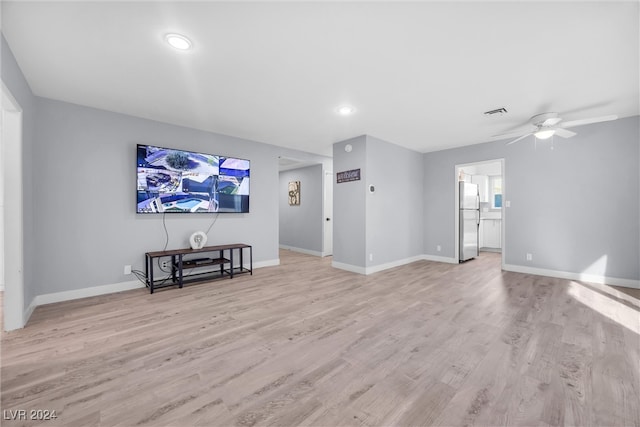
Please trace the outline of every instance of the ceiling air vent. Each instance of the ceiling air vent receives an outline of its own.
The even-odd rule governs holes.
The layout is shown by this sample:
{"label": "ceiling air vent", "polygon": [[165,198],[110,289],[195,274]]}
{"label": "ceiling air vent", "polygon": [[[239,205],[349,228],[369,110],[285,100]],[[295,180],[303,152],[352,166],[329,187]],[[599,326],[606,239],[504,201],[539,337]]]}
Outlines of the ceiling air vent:
{"label": "ceiling air vent", "polygon": [[498,115],[506,114],[507,112],[506,108],[502,107],[500,108],[484,112],[485,115],[491,115],[500,114]]}

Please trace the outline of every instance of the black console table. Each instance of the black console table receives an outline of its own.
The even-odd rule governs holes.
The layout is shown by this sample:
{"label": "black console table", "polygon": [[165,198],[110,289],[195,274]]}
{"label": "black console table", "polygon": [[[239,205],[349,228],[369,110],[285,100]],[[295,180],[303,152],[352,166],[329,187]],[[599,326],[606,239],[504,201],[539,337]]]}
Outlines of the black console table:
{"label": "black console table", "polygon": [[[183,249],[149,252],[145,254],[145,262],[146,284],[152,294],[156,288],[177,285],[180,289],[186,283],[209,280],[224,277],[234,278],[234,274],[248,273],[252,274],[252,246],[240,243],[223,245],[209,246],[198,249]],[[154,276],[153,262],[162,258],[170,258],[171,275],[158,283]],[[249,269],[244,266],[244,250],[249,251]],[[234,266],[234,251],[238,251],[239,261],[239,266]],[[186,275],[183,270],[196,270]]]}

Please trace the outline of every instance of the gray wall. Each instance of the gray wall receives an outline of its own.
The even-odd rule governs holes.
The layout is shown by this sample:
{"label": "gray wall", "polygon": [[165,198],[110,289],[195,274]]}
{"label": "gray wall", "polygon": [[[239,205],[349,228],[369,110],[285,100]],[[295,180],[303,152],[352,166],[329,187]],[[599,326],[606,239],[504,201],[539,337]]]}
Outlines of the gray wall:
{"label": "gray wall", "polygon": [[[570,139],[556,138],[552,141],[538,141],[536,147],[532,137],[510,146],[501,141],[424,154],[425,215],[424,246],[426,254],[454,257],[454,205],[455,165],[499,158],[505,158],[504,184],[504,200],[511,201],[511,207],[505,209],[505,246],[506,264],[575,273],[602,274],[608,277],[636,280],[640,278],[639,264],[640,256],[640,153],[639,116],[575,128],[578,135]],[[599,262],[606,267],[603,272],[591,264]],[[526,253],[533,253],[533,261],[525,261]],[[436,245],[442,245],[442,253],[436,253]]]}
{"label": "gray wall", "polygon": [[[356,169],[361,169],[361,180],[337,184],[334,178],[333,191],[333,262],[360,267],[366,267],[366,192],[367,172],[366,161],[366,136],[363,135],[349,140],[340,142],[333,145],[333,167],[334,177],[340,172]],[[349,143],[353,148],[350,153],[345,152],[344,148]]]}
{"label": "gray wall", "polygon": [[[0,74],[3,82],[21,107],[23,124],[22,136],[23,195],[23,231],[24,241],[23,245],[24,259],[23,269],[24,291],[24,308],[26,309],[36,295],[35,280],[35,271],[38,265],[34,256],[35,250],[40,242],[38,236],[34,232],[34,206],[32,173],[34,167],[33,163],[34,151],[34,133],[36,118],[35,98],[20,69],[3,35],[0,38]],[[6,252],[13,248],[5,247]],[[12,159],[4,159],[9,162]]]}
{"label": "gray wall", "polygon": [[[348,170],[361,169],[361,180],[352,182],[334,184],[334,261],[356,267],[365,269],[421,255],[423,251],[423,233],[424,225],[423,198],[424,190],[422,154],[398,146],[370,136],[363,136],[334,144],[334,174]],[[344,147],[350,143],[353,148],[351,152],[345,152]],[[376,187],[374,193],[369,192],[369,185]]]}
{"label": "gray wall", "polygon": [[[134,280],[133,276],[123,276],[123,266],[130,264],[135,269],[143,269],[144,252],[164,248],[165,234],[161,215],[135,215],[135,147],[137,143],[147,143],[251,159],[251,187],[250,214],[220,214],[209,234],[209,243],[245,242],[254,245],[254,263],[270,263],[278,261],[278,156],[319,162],[331,169],[331,158],[237,138],[185,128],[46,99],[34,97],[5,40],[1,37],[1,78],[23,109],[24,298],[26,309],[37,295],[73,290]],[[166,215],[165,221],[169,236],[167,248],[186,247],[192,231],[208,229],[214,215]]]}
{"label": "gray wall", "polygon": [[[640,280],[640,136],[638,116],[579,128],[577,137],[565,140],[556,137],[553,151],[547,142],[539,142],[536,150],[530,138],[507,148],[502,141],[422,154],[423,189],[413,184],[413,178],[421,173],[412,166],[400,180],[409,180],[402,198],[411,199],[412,207],[401,213],[422,211],[423,223],[411,216],[401,216],[407,227],[386,231],[390,224],[399,224],[397,210],[381,196],[393,191],[387,187],[388,164],[398,158],[412,165],[413,155],[381,141],[363,136],[335,144],[333,173],[360,168],[363,180],[334,185],[334,261],[364,268],[412,256],[419,246],[412,235],[423,233],[423,254],[454,257],[454,166],[458,164],[505,158],[505,199],[512,202],[505,215],[507,264],[570,272],[603,274],[609,277]],[[126,263],[142,269],[144,252],[164,247],[165,239],[161,216],[135,215],[135,143],[147,143],[247,158],[252,161],[251,214],[221,214],[209,235],[210,244],[242,241],[253,244],[256,262],[278,259],[278,155],[308,159],[311,155],[238,138],[199,131],[34,97],[3,37],[1,41],[1,78],[23,109],[23,178],[25,257],[24,274],[26,307],[36,295],[133,280],[121,273]],[[170,247],[184,247],[191,232],[209,227],[212,216],[166,216]],[[607,259],[605,272],[594,271],[592,264]],[[368,199],[367,183],[376,184],[377,192]],[[526,252],[534,254],[533,262],[524,261]],[[367,232],[383,234],[367,241]],[[343,150],[348,142],[354,147],[350,154]],[[367,262],[369,252],[374,254],[373,262]],[[436,245],[442,245],[442,252],[436,252]],[[411,198],[416,191],[423,195]]]}
{"label": "gray wall", "polygon": [[[123,276],[123,265],[129,264],[138,269],[143,269],[144,252],[163,249],[165,242],[162,215],[136,215],[135,168],[136,143],[145,143],[250,159],[251,163],[251,183],[250,214],[220,214],[208,236],[208,244],[243,242],[253,245],[254,263],[278,261],[278,156],[292,151],[265,144],[228,136],[205,132],[41,98],[37,98],[38,115],[36,141],[37,156],[33,158],[35,209],[35,233],[39,239],[34,259],[39,260],[34,282],[38,284],[37,295],[134,280],[132,276]],[[196,230],[207,230],[215,216],[211,214],[181,215],[166,214],[166,225],[169,235],[168,248],[188,247],[188,237]]]}
{"label": "gray wall", "polygon": [[[322,164],[280,172],[279,177],[279,244],[291,247],[319,253],[323,252],[323,169]],[[301,192],[300,205],[289,206],[288,191],[288,185],[290,181],[301,181]]]}
{"label": "gray wall", "polygon": [[[366,212],[366,265],[369,267],[405,259],[423,254],[423,232],[425,220],[423,209],[423,197],[424,191],[422,154],[367,135],[366,162],[367,173]],[[369,185],[374,185],[375,190],[374,194],[368,191]],[[372,255],[372,261],[368,255]]]}

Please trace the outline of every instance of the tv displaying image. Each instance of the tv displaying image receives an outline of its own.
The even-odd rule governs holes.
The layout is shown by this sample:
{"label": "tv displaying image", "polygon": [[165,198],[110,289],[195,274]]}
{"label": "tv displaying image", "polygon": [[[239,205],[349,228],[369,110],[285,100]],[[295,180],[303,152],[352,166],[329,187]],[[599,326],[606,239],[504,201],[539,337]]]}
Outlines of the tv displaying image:
{"label": "tv displaying image", "polygon": [[195,213],[220,212],[249,213],[250,164],[248,160],[147,145],[137,144],[137,213]]}

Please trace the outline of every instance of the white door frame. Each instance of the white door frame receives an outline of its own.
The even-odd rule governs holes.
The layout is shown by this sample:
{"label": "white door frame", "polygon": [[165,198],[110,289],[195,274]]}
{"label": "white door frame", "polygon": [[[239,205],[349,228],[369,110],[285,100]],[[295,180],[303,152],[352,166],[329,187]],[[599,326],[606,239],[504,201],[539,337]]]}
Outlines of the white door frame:
{"label": "white door frame", "polygon": [[2,168],[4,191],[3,209],[4,217],[4,232],[3,247],[10,250],[3,250],[4,264],[4,283],[5,287],[3,300],[4,330],[9,331],[22,328],[26,324],[24,303],[23,208],[22,118],[23,113],[20,106],[3,82],[1,82],[2,110],[2,135],[0,146],[2,153]]}
{"label": "white door frame", "polygon": [[[321,185],[322,197],[321,202],[322,238],[320,251],[309,251],[298,248],[292,248],[282,244],[279,239],[278,243],[280,248],[290,249],[322,257],[332,255],[333,247],[333,187],[328,188],[327,177],[329,175],[333,176],[333,172],[325,168],[325,163],[315,160],[308,160],[285,156],[278,156],[278,159],[285,159],[291,163],[284,167],[280,167],[278,173],[304,168],[311,166],[321,165]],[[326,222],[330,222],[330,228],[328,231]],[[329,181],[329,185],[333,185],[332,177]],[[331,218],[330,221],[326,221],[326,218]]]}
{"label": "white door frame", "polygon": [[454,204],[454,226],[455,230],[454,235],[454,259],[459,261],[459,184],[458,186],[460,169],[464,169],[466,167],[475,166],[488,163],[500,162],[501,166],[502,182],[502,200],[503,202],[501,212],[502,219],[501,222],[501,267],[504,271],[506,257],[505,236],[506,210],[505,208],[506,200],[505,158],[500,158],[455,165],[454,170],[454,189],[455,193]]}
{"label": "white door frame", "polygon": [[333,252],[333,171],[323,169],[323,247],[322,256],[330,256]]}

